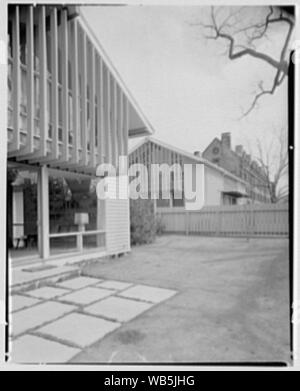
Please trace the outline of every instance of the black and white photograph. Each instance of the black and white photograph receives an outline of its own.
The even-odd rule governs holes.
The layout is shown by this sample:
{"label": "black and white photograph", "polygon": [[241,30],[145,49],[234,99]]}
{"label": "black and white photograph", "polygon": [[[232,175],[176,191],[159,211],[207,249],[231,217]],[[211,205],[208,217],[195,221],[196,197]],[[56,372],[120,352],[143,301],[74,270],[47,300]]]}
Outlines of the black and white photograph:
{"label": "black and white photograph", "polygon": [[[300,46],[297,6],[293,2],[255,5],[245,2],[134,2],[120,3],[74,2],[4,2],[0,26],[1,54],[1,193],[1,333],[2,368],[66,365],[70,368],[84,366],[119,367],[175,366],[250,367],[296,369],[299,358],[297,354],[298,300],[298,228],[299,158],[294,143],[298,138],[296,81]],[[138,378],[124,385],[121,378],[114,383],[107,379],[105,385],[138,387]],[[172,378],[149,385],[181,386]],[[184,387],[194,381],[186,377]]]}

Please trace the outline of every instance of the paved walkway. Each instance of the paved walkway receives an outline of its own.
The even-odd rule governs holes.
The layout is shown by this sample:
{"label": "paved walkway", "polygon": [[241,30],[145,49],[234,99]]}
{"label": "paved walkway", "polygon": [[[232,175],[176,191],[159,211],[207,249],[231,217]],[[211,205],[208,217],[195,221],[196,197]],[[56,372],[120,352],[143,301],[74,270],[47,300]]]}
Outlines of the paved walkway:
{"label": "paved walkway", "polygon": [[107,335],[161,302],[171,298],[176,292],[172,290],[120,281],[78,276],[55,284],[41,287],[37,289],[28,290],[12,295],[10,302],[11,317],[10,322],[11,327],[10,334],[10,361],[16,363],[63,363],[68,361],[83,350],[101,339]]}

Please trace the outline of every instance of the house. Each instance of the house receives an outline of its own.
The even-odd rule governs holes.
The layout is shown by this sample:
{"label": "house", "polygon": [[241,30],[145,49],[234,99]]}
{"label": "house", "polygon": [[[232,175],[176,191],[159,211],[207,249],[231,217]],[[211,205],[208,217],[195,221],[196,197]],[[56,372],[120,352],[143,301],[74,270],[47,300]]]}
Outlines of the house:
{"label": "house", "polygon": [[26,250],[45,260],[62,255],[72,257],[79,255],[83,258],[125,252],[130,249],[129,226],[129,200],[98,200],[92,185],[96,178],[96,167],[102,163],[109,163],[118,168],[118,157],[128,155],[128,138],[152,134],[153,129],[106,54],[77,6],[41,5],[8,5],[8,98],[7,149],[7,234],[12,256],[20,254],[26,258]]}
{"label": "house", "polygon": [[[150,164],[168,164],[170,168],[172,165],[177,164],[181,167],[182,176],[178,180],[173,171],[170,172],[170,186],[164,185],[160,176],[159,184],[156,189],[157,193],[156,208],[167,207],[174,208],[179,207],[185,207],[187,200],[183,191],[180,197],[176,194],[175,187],[176,181],[181,180],[184,184],[184,173],[185,175],[184,165],[191,165],[193,172],[195,166],[199,165],[199,179],[201,186],[198,188],[201,193],[202,204],[201,207],[211,205],[230,205],[247,203],[246,182],[237,176],[204,158],[198,153],[192,154],[150,137],[146,137],[137,144],[129,153],[129,166],[136,164],[142,164],[146,166],[148,171],[148,185],[152,182]],[[163,192],[169,193],[168,199],[164,199]],[[194,177],[192,173],[192,182]]]}
{"label": "house", "polygon": [[237,145],[233,151],[231,144],[231,134],[228,132],[221,134],[221,139],[215,137],[203,152],[202,156],[213,163],[227,170],[247,182],[247,193],[251,202],[257,202],[266,203],[270,202],[270,195],[268,189],[268,185],[262,167],[254,160],[252,160],[250,155],[245,152],[242,145]]}

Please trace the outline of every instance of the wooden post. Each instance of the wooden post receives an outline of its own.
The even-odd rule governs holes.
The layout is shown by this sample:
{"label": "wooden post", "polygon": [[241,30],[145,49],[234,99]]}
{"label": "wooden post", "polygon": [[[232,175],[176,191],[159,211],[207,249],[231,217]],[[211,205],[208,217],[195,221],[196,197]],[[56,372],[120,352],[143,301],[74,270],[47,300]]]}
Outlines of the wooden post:
{"label": "wooden post", "polygon": [[49,180],[48,167],[44,164],[40,169],[38,177],[38,229],[39,251],[40,255],[42,259],[47,259],[50,255],[49,232]]}
{"label": "wooden post", "polygon": [[86,72],[86,35],[84,31],[82,29],[81,54],[82,58],[81,59],[82,63],[80,64],[82,65],[81,70],[81,89],[82,97],[81,95],[82,103],[82,114],[81,131],[83,136],[82,139],[82,161],[83,165],[87,165],[87,112],[86,114],[87,108],[87,85],[86,81],[87,77]]}
{"label": "wooden post", "polygon": [[57,8],[53,7],[50,18],[51,24],[51,63],[52,85],[52,97],[51,95],[52,103],[52,156],[54,159],[58,159],[58,44],[57,21]]}
{"label": "wooden post", "polygon": [[[105,218],[105,200],[103,200],[97,199],[97,230],[105,230],[106,225]],[[103,237],[99,234],[97,234],[97,238],[96,243],[97,241],[97,247],[102,247],[104,244],[102,238]]]}
{"label": "wooden post", "polygon": [[129,104],[128,100],[126,96],[124,96],[124,113],[123,117],[124,127],[124,142],[123,147],[124,155],[128,155],[128,146],[129,128]]}
{"label": "wooden post", "polygon": [[185,211],[185,234],[188,235],[189,235],[189,229],[190,217],[190,213],[187,211]]}
{"label": "wooden post", "polygon": [[47,106],[47,64],[46,41],[46,27],[45,6],[39,6],[39,45],[40,67],[40,152],[40,156],[47,156],[47,143],[48,129]]}
{"label": "wooden post", "polygon": [[21,86],[20,81],[21,77],[20,58],[19,52],[20,48],[20,36],[19,13],[19,6],[15,6],[15,15],[13,19],[13,60],[12,81],[13,103],[13,145],[12,149],[15,150],[20,148],[20,131],[19,127],[20,121],[20,94]]}
{"label": "wooden post", "polygon": [[96,150],[95,145],[95,50],[93,46],[91,44],[89,52],[90,56],[89,60],[90,64],[89,74],[90,94],[90,161],[90,165],[94,168],[96,165],[96,159],[95,154]]}
{"label": "wooden post", "polygon": [[72,61],[72,80],[73,114],[72,112],[73,118],[73,133],[74,137],[72,163],[78,163],[79,159],[80,132],[78,124],[78,118],[80,110],[78,103],[79,96],[78,95],[78,37],[77,22],[76,17],[72,23],[73,30]]}
{"label": "wooden post", "polygon": [[104,127],[104,117],[103,94],[103,62],[101,58],[97,56],[98,62],[97,60],[98,65],[96,77],[97,82],[96,86],[97,100],[98,104],[97,111],[98,109],[97,117],[98,125],[97,123],[98,139],[98,164],[100,164],[104,161],[103,157],[104,155],[104,151],[106,136],[106,130]]}
{"label": "wooden post", "polygon": [[62,107],[63,105],[62,112],[62,117],[63,139],[63,152],[62,156],[64,161],[69,161],[69,130],[68,107],[68,42],[67,13],[66,9],[61,11],[62,27],[62,33],[61,37],[62,41]]}
{"label": "wooden post", "polygon": [[27,111],[28,118],[27,119],[27,135],[26,152],[31,153],[34,151],[34,38],[33,15],[33,6],[28,6],[27,14],[26,19],[26,33],[28,45],[27,56],[27,90],[28,88],[27,100],[28,104]]}

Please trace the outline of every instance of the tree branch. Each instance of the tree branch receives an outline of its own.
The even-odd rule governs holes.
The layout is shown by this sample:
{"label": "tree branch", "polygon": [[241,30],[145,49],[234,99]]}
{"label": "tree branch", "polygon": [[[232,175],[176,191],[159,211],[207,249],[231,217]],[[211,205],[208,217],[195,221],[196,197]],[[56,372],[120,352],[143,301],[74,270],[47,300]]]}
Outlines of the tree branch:
{"label": "tree branch", "polygon": [[[261,97],[265,95],[272,95],[280,85],[288,74],[288,62],[286,58],[289,43],[291,39],[292,33],[294,26],[294,21],[281,12],[276,14],[273,6],[269,6],[269,11],[265,17],[264,21],[259,23],[255,23],[240,29],[236,29],[231,35],[228,31],[231,26],[229,22],[234,16],[238,14],[239,10],[230,14],[220,23],[217,22],[217,12],[215,11],[215,7],[211,6],[211,23],[202,25],[205,28],[211,30],[211,34],[205,37],[209,39],[217,40],[221,38],[228,42],[228,58],[231,60],[236,60],[245,56],[249,56],[260,60],[266,63],[275,69],[276,71],[272,86],[268,89],[264,89],[262,83],[259,84],[259,91],[255,96],[249,108],[242,116],[243,118],[252,111]],[[275,23],[284,23],[288,24],[288,30],[281,51],[279,60],[278,60],[267,54],[256,50],[253,45],[253,42],[267,36],[266,35],[269,25]],[[248,35],[248,46],[237,44],[234,35],[243,32],[247,35],[249,30],[252,34]]]}

